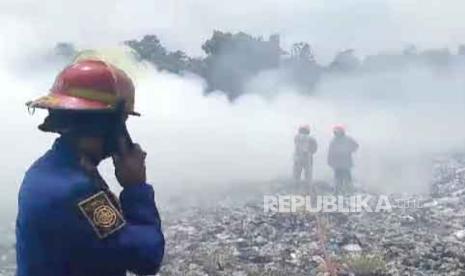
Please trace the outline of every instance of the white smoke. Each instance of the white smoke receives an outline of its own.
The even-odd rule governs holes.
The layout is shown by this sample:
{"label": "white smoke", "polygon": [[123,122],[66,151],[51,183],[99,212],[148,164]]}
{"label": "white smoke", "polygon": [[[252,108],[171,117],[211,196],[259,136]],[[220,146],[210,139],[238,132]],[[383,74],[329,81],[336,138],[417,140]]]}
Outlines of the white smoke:
{"label": "white smoke", "polygon": [[[437,153],[461,148],[465,135],[461,126],[464,117],[463,74],[450,73],[438,75],[422,68],[406,72],[346,77],[333,77],[323,80],[314,97],[304,97],[285,85],[275,85],[274,74],[263,74],[252,82],[249,89],[253,94],[241,98],[232,105],[219,93],[204,98],[202,80],[195,76],[181,77],[159,72],[150,67],[142,67],[135,76],[137,84],[137,108],[145,115],[128,121],[133,138],[149,152],[148,162],[149,178],[161,192],[173,190],[222,188],[241,182],[265,181],[290,174],[293,147],[292,140],[297,127],[308,122],[321,147],[315,158],[315,178],[331,180],[331,173],[326,164],[326,147],[331,136],[331,126],[336,123],[346,124],[349,134],[359,140],[361,147],[356,159],[355,177],[361,184],[379,189],[395,190],[426,191],[431,158]],[[257,35],[281,32],[285,46],[300,40],[310,41],[317,55],[327,61],[341,48],[354,48],[365,54],[387,49],[401,49],[405,44],[414,43],[423,48],[442,46],[454,47],[465,39],[463,30],[462,1],[442,1],[439,7],[435,1],[400,0],[314,1],[213,1],[209,0],[183,1],[56,1],[7,0],[0,2],[0,82],[2,86],[2,133],[0,139],[3,149],[0,160],[3,167],[1,205],[7,213],[14,209],[17,190],[26,168],[51,145],[53,136],[38,132],[36,127],[47,113],[38,111],[34,117],[27,114],[24,102],[47,92],[60,66],[41,62],[44,51],[59,41],[69,41],[83,47],[114,46],[117,42],[151,32],[157,33],[169,48],[179,48],[199,55],[201,43],[216,29],[247,32]],[[262,96],[264,90],[280,91],[274,97]],[[110,175],[110,165],[105,163],[106,176]]]}
{"label": "white smoke", "polygon": [[[325,62],[331,59],[337,50],[349,48],[355,48],[363,55],[389,49],[400,49],[412,43],[422,48],[447,47],[454,48],[465,40],[464,19],[461,12],[465,6],[462,0],[320,0],[257,0],[253,1],[241,0],[230,1],[202,0],[192,0],[174,1],[152,0],[127,1],[121,0],[79,1],[47,0],[42,1],[28,0],[1,0],[0,5],[0,19],[2,34],[13,47],[21,49],[47,45],[56,41],[70,41],[85,47],[103,46],[152,32],[159,35],[161,39],[171,49],[180,49],[192,54],[201,54],[200,46],[211,34],[213,30],[242,31],[255,35],[267,36],[273,33],[281,33],[285,46],[298,41],[308,41],[315,50],[317,56]],[[3,32],[7,28],[11,32]]]}
{"label": "white smoke", "polygon": [[[465,114],[463,107],[465,96],[462,92],[465,82],[465,78],[458,72],[439,74],[426,68],[418,68],[392,73],[375,73],[342,77],[333,76],[323,79],[312,97],[302,95],[285,85],[276,85],[275,74],[264,74],[256,78],[249,87],[250,93],[231,105],[221,93],[204,97],[202,80],[194,76],[182,77],[156,72],[148,67],[148,71],[138,84],[140,109],[146,116],[130,121],[134,133],[151,154],[149,160],[153,165],[153,178],[170,187],[209,189],[215,187],[219,189],[240,183],[264,182],[277,177],[288,177],[290,173],[293,147],[293,136],[299,124],[310,123],[313,135],[318,139],[319,149],[315,157],[315,178],[331,182],[332,175],[326,164],[327,146],[332,136],[331,129],[334,124],[342,123],[347,126],[349,134],[360,142],[361,147],[356,156],[355,178],[358,183],[368,189],[386,192],[428,192],[432,161],[439,154],[457,151],[464,149],[465,132],[459,128]],[[262,94],[269,83],[275,84],[272,98]]]}

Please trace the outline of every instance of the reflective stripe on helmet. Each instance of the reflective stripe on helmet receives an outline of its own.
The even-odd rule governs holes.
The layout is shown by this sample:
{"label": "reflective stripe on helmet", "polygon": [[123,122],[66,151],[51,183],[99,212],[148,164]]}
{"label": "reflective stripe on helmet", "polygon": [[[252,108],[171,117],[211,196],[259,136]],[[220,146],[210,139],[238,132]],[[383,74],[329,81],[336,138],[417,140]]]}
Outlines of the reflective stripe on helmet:
{"label": "reflective stripe on helmet", "polygon": [[62,93],[62,94],[70,96],[77,97],[89,100],[98,101],[109,105],[113,105],[117,103],[118,98],[116,95],[92,89],[84,88],[72,88]]}

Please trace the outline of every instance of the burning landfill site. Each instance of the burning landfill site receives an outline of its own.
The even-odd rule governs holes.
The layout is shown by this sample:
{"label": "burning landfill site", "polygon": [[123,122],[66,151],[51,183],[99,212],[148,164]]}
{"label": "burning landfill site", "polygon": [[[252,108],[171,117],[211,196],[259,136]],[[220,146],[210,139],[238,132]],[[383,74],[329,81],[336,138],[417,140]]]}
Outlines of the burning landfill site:
{"label": "burning landfill site", "polygon": [[0,1],[0,82],[2,86],[2,149],[3,183],[0,195],[0,276],[232,275],[237,276],[262,275],[360,276],[377,275],[450,275],[465,276],[465,38],[464,2],[456,0],[335,0],[177,1],[143,0],[60,1],[4,0]]}

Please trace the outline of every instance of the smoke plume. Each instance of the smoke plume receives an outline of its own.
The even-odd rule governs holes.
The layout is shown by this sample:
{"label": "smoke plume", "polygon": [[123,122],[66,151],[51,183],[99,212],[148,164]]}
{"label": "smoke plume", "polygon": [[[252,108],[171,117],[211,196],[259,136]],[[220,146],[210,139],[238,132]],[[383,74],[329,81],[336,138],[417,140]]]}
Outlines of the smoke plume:
{"label": "smoke plume", "polygon": [[[147,162],[149,176],[162,198],[170,193],[192,190],[208,191],[244,185],[263,185],[272,179],[290,176],[294,134],[299,124],[308,123],[320,146],[315,158],[315,178],[331,181],[331,172],[326,165],[326,153],[333,124],[341,123],[347,126],[348,133],[360,142],[361,147],[356,156],[355,178],[358,184],[373,190],[393,192],[427,192],[431,161],[439,154],[462,150],[465,139],[465,132],[461,126],[465,117],[463,88],[465,80],[462,67],[441,73],[422,66],[394,72],[326,76],[319,84],[313,97],[303,96],[290,84],[279,81],[280,71],[263,72],[247,85],[249,93],[231,104],[220,92],[204,97],[204,81],[195,75],[181,76],[160,72],[149,65],[131,62],[130,71],[137,84],[137,108],[144,116],[130,119],[129,128],[134,137],[149,153]],[[9,214],[14,209],[17,188],[27,167],[51,145],[53,137],[35,129],[46,113],[38,110],[34,116],[29,116],[24,105],[27,100],[45,94],[63,63],[59,61],[47,59],[47,48],[59,41],[71,41],[84,48],[113,47],[120,41],[154,31],[172,48],[179,48],[195,54],[200,53],[200,45],[214,29],[241,30],[257,35],[281,32],[285,45],[300,40],[310,41],[318,58],[328,62],[338,49],[355,48],[363,55],[389,49],[400,49],[407,43],[414,43],[424,48],[442,46],[454,47],[465,39],[465,33],[455,26],[461,26],[460,1],[447,1],[449,5],[436,6],[434,1],[406,1],[388,0],[366,1],[274,1],[270,0],[225,2],[213,1],[138,1],[88,1],[72,2],[20,0],[0,2],[0,82],[2,86],[1,117],[3,130],[0,141],[4,147],[0,160],[3,166],[1,204]],[[114,181],[109,162],[102,165],[106,176]]]}

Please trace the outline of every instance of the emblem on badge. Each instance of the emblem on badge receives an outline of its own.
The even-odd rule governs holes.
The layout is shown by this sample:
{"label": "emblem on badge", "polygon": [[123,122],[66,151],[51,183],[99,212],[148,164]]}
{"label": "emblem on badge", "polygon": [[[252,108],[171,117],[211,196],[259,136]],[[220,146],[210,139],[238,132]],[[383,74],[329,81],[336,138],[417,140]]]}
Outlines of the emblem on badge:
{"label": "emblem on badge", "polygon": [[107,206],[98,206],[94,211],[93,218],[93,222],[98,226],[106,228],[109,228],[114,226],[117,220],[117,215],[115,211],[111,208]]}
{"label": "emblem on badge", "polygon": [[124,218],[119,211],[112,203],[105,192],[101,191],[82,201],[78,204],[81,211],[87,219],[98,236],[101,239],[105,238],[123,227],[126,223]]}

